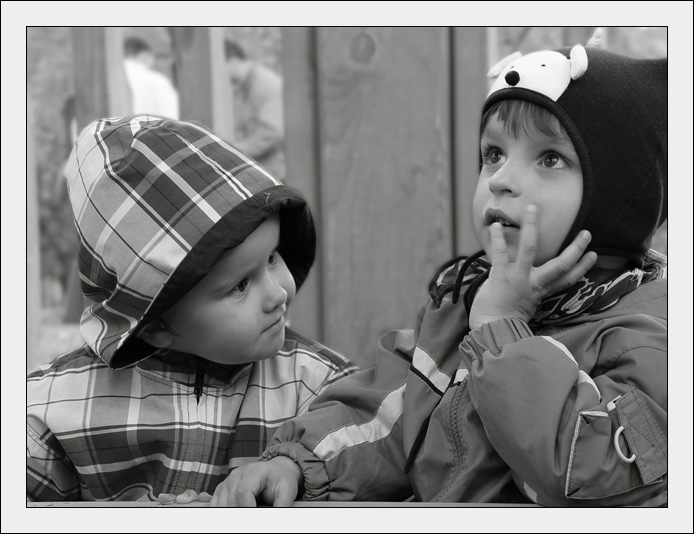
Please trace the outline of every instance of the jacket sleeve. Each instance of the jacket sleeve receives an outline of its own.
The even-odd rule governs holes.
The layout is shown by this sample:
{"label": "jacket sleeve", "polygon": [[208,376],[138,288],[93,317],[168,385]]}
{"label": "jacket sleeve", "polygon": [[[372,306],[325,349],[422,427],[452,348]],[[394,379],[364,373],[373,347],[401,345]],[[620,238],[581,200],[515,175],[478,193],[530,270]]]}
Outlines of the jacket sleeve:
{"label": "jacket sleeve", "polygon": [[27,422],[27,484],[26,493],[27,501],[76,501],[81,500],[79,479],[76,470],[65,454],[56,437],[46,426],[35,421]]}
{"label": "jacket sleeve", "polygon": [[412,494],[408,478],[403,472],[404,465],[402,419],[404,393],[414,342],[413,331],[390,331],[381,338],[375,367],[360,371],[337,381],[313,402],[308,413],[285,423],[277,430],[262,458],[266,460],[279,455],[289,456],[300,464],[304,477],[303,500],[329,500],[392,501],[403,500]]}
{"label": "jacket sleeve", "polygon": [[[470,332],[460,346],[470,373],[469,384],[471,399],[483,422],[491,443],[512,470],[518,486],[529,498],[542,505],[569,506],[659,505],[667,502],[667,445],[666,346],[664,341],[651,339],[651,343],[615,344],[604,338],[599,349],[614,352],[601,355],[600,361],[610,363],[603,369],[595,369],[593,378],[579,368],[575,356],[562,344],[549,336],[535,336],[526,323],[517,319],[500,319]],[[634,340],[634,330],[611,337]]]}

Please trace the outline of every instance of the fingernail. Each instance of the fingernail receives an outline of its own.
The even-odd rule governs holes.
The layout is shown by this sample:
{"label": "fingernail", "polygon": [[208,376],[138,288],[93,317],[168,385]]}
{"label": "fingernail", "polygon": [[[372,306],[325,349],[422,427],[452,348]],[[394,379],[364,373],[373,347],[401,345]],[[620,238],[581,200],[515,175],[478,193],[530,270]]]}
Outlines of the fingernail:
{"label": "fingernail", "polygon": [[530,204],[526,207],[527,212],[532,214],[536,214],[538,210],[537,207],[537,206]]}
{"label": "fingernail", "polygon": [[585,230],[582,231],[582,236],[585,240],[589,241],[592,237],[589,231]]}

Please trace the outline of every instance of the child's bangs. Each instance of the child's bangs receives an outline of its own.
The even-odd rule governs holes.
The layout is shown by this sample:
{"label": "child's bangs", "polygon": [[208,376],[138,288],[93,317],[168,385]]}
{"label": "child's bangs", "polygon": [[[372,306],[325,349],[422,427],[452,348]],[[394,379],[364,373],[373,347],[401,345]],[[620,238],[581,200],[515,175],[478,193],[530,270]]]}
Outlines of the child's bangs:
{"label": "child's bangs", "polygon": [[504,132],[514,138],[518,138],[522,134],[528,137],[537,132],[548,136],[568,138],[568,134],[555,116],[545,109],[529,101],[513,99],[515,100],[502,100],[492,105],[484,114],[481,125],[480,136],[482,134],[489,120],[496,115],[499,121],[503,124]]}

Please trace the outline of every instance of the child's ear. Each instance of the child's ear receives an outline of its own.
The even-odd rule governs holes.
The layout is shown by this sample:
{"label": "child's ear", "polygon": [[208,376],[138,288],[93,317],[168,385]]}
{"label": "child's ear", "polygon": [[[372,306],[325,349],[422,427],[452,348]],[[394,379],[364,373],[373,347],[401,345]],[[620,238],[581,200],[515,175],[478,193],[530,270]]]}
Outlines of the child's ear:
{"label": "child's ear", "polygon": [[161,319],[156,319],[145,326],[143,330],[136,336],[149,344],[157,348],[167,348],[173,343],[175,335]]}

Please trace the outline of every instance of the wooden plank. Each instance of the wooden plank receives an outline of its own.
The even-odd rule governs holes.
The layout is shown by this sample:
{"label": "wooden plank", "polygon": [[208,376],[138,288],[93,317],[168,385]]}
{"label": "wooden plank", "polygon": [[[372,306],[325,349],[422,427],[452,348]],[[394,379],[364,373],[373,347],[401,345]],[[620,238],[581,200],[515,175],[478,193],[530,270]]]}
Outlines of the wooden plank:
{"label": "wooden plank", "polygon": [[130,90],[123,67],[123,27],[76,27],[72,29],[75,70],[75,90],[76,116],[79,130],[94,120],[104,117],[128,114],[131,108]]}
{"label": "wooden plank", "polygon": [[213,130],[216,134],[230,142],[233,142],[232,90],[225,71],[224,60],[224,27],[175,27],[171,29],[176,64],[176,83],[179,93],[180,116],[182,120],[197,120]]}
{"label": "wooden plank", "polygon": [[305,27],[282,28],[282,68],[284,80],[285,152],[287,171],[285,183],[301,192],[306,199],[315,220],[318,241],[316,260],[309,276],[295,298],[290,311],[290,320],[293,328],[320,341],[324,341],[323,336],[321,301],[323,237],[320,198],[317,117],[317,94],[315,28]]}
{"label": "wooden plank", "polygon": [[[131,101],[130,90],[123,67],[123,27],[74,27],[72,31],[73,48],[75,71],[75,101],[78,131],[95,119],[128,114],[131,109]],[[76,259],[73,264],[66,294],[64,320],[73,323],[79,322],[82,312],[88,303],[82,296]]]}
{"label": "wooden plank", "polygon": [[456,249],[456,254],[471,254],[481,249],[474,230],[472,219],[472,202],[479,176],[479,128],[482,106],[486,97],[488,62],[487,45],[488,41],[486,28],[482,27],[453,28],[453,81],[454,149],[453,154],[455,202],[454,217]]}
{"label": "wooden plank", "polygon": [[343,353],[362,367],[373,363],[378,337],[389,329],[414,327],[418,306],[425,301],[427,284],[437,267],[452,255],[450,134],[450,54],[448,30],[444,28],[340,28],[318,28],[320,163],[324,274],[323,291],[325,338],[328,345]]}
{"label": "wooden plank", "polygon": [[29,372],[40,364],[38,351],[41,329],[41,318],[42,312],[41,295],[40,252],[38,193],[36,163],[36,155],[34,133],[34,116],[32,102],[27,92],[27,188],[26,193],[27,210],[26,214],[27,232],[27,334],[27,371]]}
{"label": "wooden plank", "polygon": [[563,28],[563,42],[562,46],[573,46],[577,44],[581,44],[585,46],[597,27],[575,27],[571,26]]}

